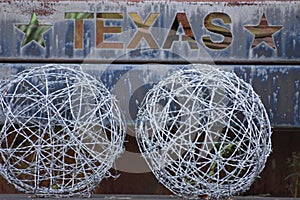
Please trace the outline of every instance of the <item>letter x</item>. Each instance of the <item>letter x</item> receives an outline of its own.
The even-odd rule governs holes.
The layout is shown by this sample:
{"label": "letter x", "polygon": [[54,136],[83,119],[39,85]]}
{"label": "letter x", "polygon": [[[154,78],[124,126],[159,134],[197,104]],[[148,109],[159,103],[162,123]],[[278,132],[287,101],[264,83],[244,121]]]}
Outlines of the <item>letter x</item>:
{"label": "letter x", "polygon": [[130,49],[136,48],[143,37],[151,48],[153,49],[157,49],[159,48],[158,45],[154,39],[149,29],[155,21],[159,15],[159,13],[151,13],[145,21],[146,22],[143,22],[139,15],[135,12],[130,12],[129,14],[131,18],[137,27],[137,31],[138,30],[134,37],[129,44],[128,47]]}

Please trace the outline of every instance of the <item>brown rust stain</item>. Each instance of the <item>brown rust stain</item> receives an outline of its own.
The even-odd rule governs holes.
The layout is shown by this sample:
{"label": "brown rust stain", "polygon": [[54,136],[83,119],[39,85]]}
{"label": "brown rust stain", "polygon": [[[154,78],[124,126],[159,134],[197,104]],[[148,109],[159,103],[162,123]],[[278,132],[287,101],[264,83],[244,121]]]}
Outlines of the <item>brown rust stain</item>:
{"label": "brown rust stain", "polygon": [[[241,0],[184,0],[159,0],[156,2],[163,3],[178,2],[195,3],[199,2],[211,4],[221,2],[229,3],[226,5],[233,6],[253,5],[260,5],[265,3],[276,2],[296,2],[296,0],[275,0],[269,1],[271,0],[263,0],[257,1],[259,0],[245,0],[239,1]],[[35,0],[27,1],[29,2],[38,2],[50,4],[60,2],[70,2],[68,3],[77,2],[93,2],[97,3],[97,1],[93,0],[74,0],[68,1],[70,0],[43,0],[39,1]],[[129,4],[134,3],[141,3],[150,2],[146,0],[111,0],[107,2],[113,2],[117,3],[124,2]],[[27,0],[0,0],[0,3],[15,3],[24,2]],[[106,1],[101,1],[104,2]]]}
{"label": "brown rust stain", "polygon": [[[65,2],[72,4],[72,2],[80,2],[84,3],[87,2],[98,3],[97,1],[93,0],[70,0],[72,1],[66,0],[29,0],[31,1],[23,0],[0,0],[0,3],[3,3],[16,4],[21,13],[26,14],[30,14],[34,12],[38,14],[36,15],[41,15],[46,16],[54,14],[56,10],[55,9],[55,5],[61,3],[67,3]],[[213,6],[214,6],[215,3],[226,3],[227,6],[241,6],[262,5],[267,3],[276,2],[298,2],[295,0],[259,0],[261,1],[253,0],[242,0],[244,1],[236,0],[185,0],[187,1],[179,0],[158,0],[157,3],[168,3],[172,2],[185,3],[200,3],[209,4]],[[132,5],[132,3],[143,3],[148,2],[149,4],[149,1],[143,0],[111,0],[106,2],[123,3],[121,2],[129,4],[127,5]],[[102,1],[100,2],[104,3],[107,1]]]}
{"label": "brown rust stain", "polygon": [[56,9],[54,8],[56,4],[60,2],[59,0],[42,0],[38,1],[34,0],[29,1],[25,0],[9,0],[5,1],[0,1],[0,3],[7,3],[16,5],[15,7],[23,14],[31,14],[34,12],[38,15],[47,16],[52,15],[54,12],[55,14]]}

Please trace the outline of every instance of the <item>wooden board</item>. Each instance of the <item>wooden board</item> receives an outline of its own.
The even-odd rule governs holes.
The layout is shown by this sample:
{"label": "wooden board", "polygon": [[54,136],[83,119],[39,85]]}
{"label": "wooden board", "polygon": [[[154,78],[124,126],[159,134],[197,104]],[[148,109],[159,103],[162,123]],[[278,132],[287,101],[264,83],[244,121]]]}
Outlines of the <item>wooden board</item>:
{"label": "wooden board", "polygon": [[281,63],[294,63],[300,60],[300,37],[299,33],[300,25],[299,21],[300,3],[296,1],[288,1],[252,2],[246,1],[238,3],[232,1],[215,3],[211,2],[145,1],[141,2],[129,1],[56,1],[2,1],[0,8],[0,57],[2,61],[25,62],[81,62],[86,59],[95,62],[111,62],[123,56],[122,61],[135,62],[145,62],[143,50],[148,49],[149,56],[146,62],[152,61],[171,62],[185,61],[190,62],[260,62],[268,64]]}

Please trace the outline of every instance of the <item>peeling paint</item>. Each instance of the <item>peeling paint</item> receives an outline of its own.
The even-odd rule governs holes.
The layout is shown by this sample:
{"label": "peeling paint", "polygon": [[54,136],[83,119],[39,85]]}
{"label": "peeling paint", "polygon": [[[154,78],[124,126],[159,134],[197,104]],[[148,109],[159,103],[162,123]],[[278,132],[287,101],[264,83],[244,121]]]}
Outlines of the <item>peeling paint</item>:
{"label": "peeling paint", "polygon": [[[98,60],[110,60],[115,59],[129,51],[127,47],[132,38],[136,34],[137,29],[129,15],[130,12],[136,12],[144,21],[150,13],[159,13],[158,18],[149,29],[152,36],[157,42],[160,50],[164,50],[163,46],[176,14],[180,12],[185,13],[198,46],[198,51],[190,49],[185,41],[174,42],[172,48],[168,50],[181,56],[191,62],[201,62],[205,61],[224,62],[252,61],[265,62],[270,61],[295,62],[300,60],[300,46],[298,30],[300,29],[300,24],[296,14],[300,12],[300,2],[294,1],[290,2],[280,1],[276,2],[234,3],[221,2],[217,3],[203,2],[179,2],[171,1],[167,3],[158,1],[154,2],[146,1],[142,2],[108,1],[74,1],[70,2],[66,1],[21,1],[1,2],[0,25],[0,45],[4,45],[5,41],[9,41],[15,45],[9,45],[7,49],[1,49],[4,53],[0,54],[0,60],[15,60],[26,56],[15,54],[23,48],[20,41],[25,36],[15,30],[14,24],[28,24],[32,12],[36,13],[40,24],[51,24],[52,28],[44,38],[47,49],[36,58],[52,60],[83,60],[88,56],[88,52],[93,52]],[[74,44],[74,38],[76,34],[74,27],[74,20],[64,18],[66,12],[88,12],[92,13],[109,12],[114,13],[119,12],[124,14],[124,19],[118,21],[106,20],[106,27],[113,27],[120,26],[123,31],[119,34],[112,34],[108,41],[120,41],[125,44],[123,49],[97,49],[95,36],[99,35],[95,27],[97,19],[84,20],[83,37],[84,49],[75,49]],[[214,12],[224,13],[230,17],[231,23],[227,24],[222,23],[217,17],[213,22],[215,27],[228,29],[232,35],[232,43],[224,43],[226,48],[222,49],[209,48],[203,41],[203,36],[210,37],[217,46],[218,42],[224,40],[224,33],[214,32],[204,24],[205,17]],[[283,27],[273,34],[268,33],[266,37],[255,36],[256,32],[249,32],[245,27],[259,27],[260,21],[268,28],[263,31],[270,30],[276,26]],[[164,60],[177,61],[176,57],[168,57],[162,54],[151,60],[158,61]],[[33,53],[42,47],[31,44],[31,50],[27,54]],[[137,48],[149,48],[148,43],[143,40]],[[128,57],[127,60],[143,60],[143,58]],[[208,57],[201,56],[201,52],[206,52]],[[57,37],[69,39],[57,40]],[[267,17],[261,21],[262,15]],[[60,51],[68,46],[68,50]]]}

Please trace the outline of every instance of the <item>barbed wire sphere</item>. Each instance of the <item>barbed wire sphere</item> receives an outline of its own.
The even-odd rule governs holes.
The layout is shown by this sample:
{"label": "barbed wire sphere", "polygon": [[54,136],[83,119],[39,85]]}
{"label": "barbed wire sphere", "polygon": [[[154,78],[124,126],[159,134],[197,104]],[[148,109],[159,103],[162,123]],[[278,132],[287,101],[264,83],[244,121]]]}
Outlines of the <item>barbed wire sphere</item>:
{"label": "barbed wire sphere", "polygon": [[138,115],[138,121],[136,126],[137,138],[139,147],[151,170],[159,181],[175,194],[188,198],[198,198],[203,195],[208,195],[212,198],[225,198],[244,191],[250,187],[254,180],[264,168],[267,158],[271,151],[271,127],[264,107],[258,96],[249,84],[240,79],[233,73],[222,71],[203,64],[202,68],[185,70],[180,70],[159,83],[150,90],[145,97]]}
{"label": "barbed wire sphere", "polygon": [[79,69],[55,65],[46,65],[26,70],[18,74],[1,86],[0,107],[5,116],[5,120],[2,126],[0,134],[0,154],[1,172],[4,177],[20,191],[28,193],[33,193],[39,196],[71,196],[78,195],[89,196],[102,179],[108,175],[114,161],[119,154],[123,152],[123,145],[125,134],[122,118],[115,99],[108,91],[101,82]]}

